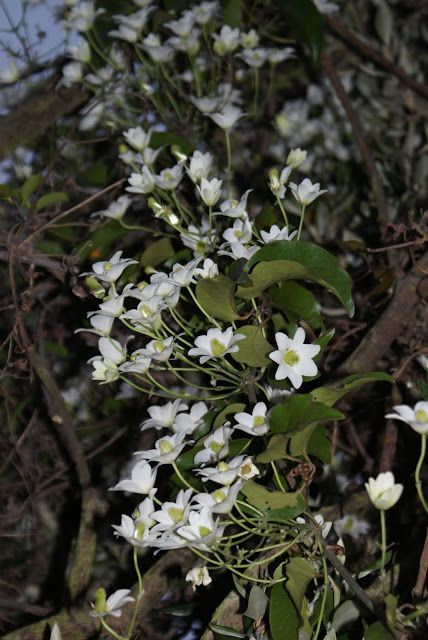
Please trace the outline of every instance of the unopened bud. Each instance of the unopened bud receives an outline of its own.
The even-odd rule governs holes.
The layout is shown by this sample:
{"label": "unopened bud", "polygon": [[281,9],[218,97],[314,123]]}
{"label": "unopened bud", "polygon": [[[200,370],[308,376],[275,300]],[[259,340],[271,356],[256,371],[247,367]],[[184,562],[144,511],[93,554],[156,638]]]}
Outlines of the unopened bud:
{"label": "unopened bud", "polygon": [[95,297],[99,299],[103,299],[105,295],[105,290],[104,288],[97,279],[93,276],[87,276],[85,280],[86,284],[88,287],[90,291]]}

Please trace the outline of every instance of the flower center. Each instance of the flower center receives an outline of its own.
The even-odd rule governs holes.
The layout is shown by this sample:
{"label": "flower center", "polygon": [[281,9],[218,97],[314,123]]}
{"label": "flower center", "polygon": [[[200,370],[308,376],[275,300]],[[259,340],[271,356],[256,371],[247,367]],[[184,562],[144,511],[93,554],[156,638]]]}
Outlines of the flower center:
{"label": "flower center", "polygon": [[167,454],[174,450],[172,449],[174,448],[170,441],[166,440],[161,440],[160,443],[159,447],[162,454]]}
{"label": "flower center", "polygon": [[416,420],[421,423],[427,423],[428,421],[428,414],[424,409],[420,409],[415,412],[415,414]]}
{"label": "flower center", "polygon": [[241,230],[235,230],[234,232],[234,236],[238,239],[242,238],[244,234],[243,233]]}
{"label": "flower center", "polygon": [[219,442],[215,442],[215,441],[209,444],[209,448],[217,455],[219,455],[223,448],[223,444]]}
{"label": "flower center", "polygon": [[215,491],[214,491],[212,495],[214,499],[217,504],[220,503],[225,500],[227,496],[225,492],[223,490],[219,489]]}
{"label": "flower center", "polygon": [[255,416],[253,420],[253,426],[256,427],[260,427],[264,425],[265,423],[265,419],[264,417],[259,415],[260,416]]}
{"label": "flower center", "polygon": [[240,474],[245,477],[246,476],[250,474],[252,469],[250,464],[245,464],[241,466],[240,470]]}
{"label": "flower center", "polygon": [[289,366],[294,366],[299,362],[300,358],[299,354],[294,350],[289,350],[284,353],[283,360],[284,363]]}
{"label": "flower center", "polygon": [[142,540],[144,536],[145,526],[143,522],[139,522],[135,524],[134,538],[140,541]]}
{"label": "flower center", "polygon": [[215,338],[210,341],[210,346],[212,355],[215,357],[219,357],[223,355],[224,354],[226,350],[226,346],[217,339]]}
{"label": "flower center", "polygon": [[199,526],[199,533],[201,538],[203,538],[207,536],[211,533],[211,529],[209,527],[203,526]]}
{"label": "flower center", "polygon": [[143,304],[139,306],[139,311],[142,316],[142,317],[147,318],[152,316],[153,314],[153,310],[147,305]]}
{"label": "flower center", "polygon": [[106,273],[111,269],[113,265],[111,263],[107,262],[106,262],[103,267],[104,272]]}
{"label": "flower center", "polygon": [[184,512],[183,510],[177,507],[172,507],[168,509],[168,514],[173,521],[175,523],[176,523],[180,522],[183,516]]}
{"label": "flower center", "polygon": [[206,248],[206,243],[201,240],[196,243],[196,250],[200,253],[204,253],[204,252]]}
{"label": "flower center", "polygon": [[217,467],[219,471],[219,472],[223,472],[228,470],[229,469],[229,465],[227,463],[223,462],[219,462]]}
{"label": "flower center", "polygon": [[158,353],[162,353],[165,347],[164,343],[161,341],[155,341],[153,347],[154,345],[154,350]]}

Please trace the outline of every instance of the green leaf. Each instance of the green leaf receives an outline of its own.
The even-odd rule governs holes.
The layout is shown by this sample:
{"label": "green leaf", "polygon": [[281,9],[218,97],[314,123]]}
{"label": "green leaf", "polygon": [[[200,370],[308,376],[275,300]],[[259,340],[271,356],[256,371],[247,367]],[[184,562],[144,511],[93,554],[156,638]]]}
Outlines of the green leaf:
{"label": "green leaf", "polygon": [[366,629],[364,635],[364,640],[394,640],[394,636],[390,632],[381,622],[375,622]]}
{"label": "green leaf", "polygon": [[286,588],[299,612],[301,611],[304,598],[308,584],[313,580],[316,575],[316,572],[312,564],[306,559],[299,557],[292,557],[286,566],[286,574],[288,579],[285,584]]}
{"label": "green leaf", "polygon": [[232,403],[223,408],[218,414],[215,419],[213,424],[213,428],[216,429],[224,424],[228,415],[237,413],[243,411],[246,407],[246,405],[242,403]]}
{"label": "green leaf", "polygon": [[219,275],[212,278],[198,280],[195,291],[198,302],[207,313],[212,317],[231,322],[236,319],[239,315],[235,305],[234,295],[235,289],[235,284],[227,277],[223,275]]}
{"label": "green leaf", "polygon": [[169,238],[162,238],[154,242],[148,247],[145,249],[140,258],[140,265],[144,267],[155,267],[163,263],[176,254]]}
{"label": "green leaf", "polygon": [[66,193],[62,192],[52,192],[42,196],[37,200],[36,207],[36,211],[39,211],[57,203],[64,202],[68,201],[68,197]]}
{"label": "green leaf", "polygon": [[237,332],[246,336],[245,339],[238,342],[239,351],[231,354],[232,358],[236,361],[252,367],[261,367],[269,365],[271,362],[266,356],[266,354],[273,351],[274,347],[267,341],[262,332],[261,326],[257,325],[248,325],[239,328]]}
{"label": "green leaf", "polygon": [[6,200],[7,202],[11,202],[11,198],[15,195],[16,195],[16,190],[14,189],[10,186],[6,184],[0,184],[0,200]]}
{"label": "green leaf", "polygon": [[[249,480],[241,487],[241,493],[246,496],[248,503],[271,515],[271,513],[281,509],[290,508],[290,513],[301,507],[301,502],[299,498],[303,499],[300,493],[274,491],[270,491],[261,485]],[[293,517],[295,515],[287,515],[288,518]]]}
{"label": "green leaf", "polygon": [[261,452],[256,458],[256,462],[264,463],[268,463],[285,458],[288,439],[285,434],[278,434],[271,437],[269,441],[268,445],[265,451]]}
{"label": "green leaf", "polygon": [[290,317],[290,321],[296,321],[301,318],[305,320],[315,329],[323,327],[323,320],[320,312],[321,306],[312,293],[297,283],[292,281],[283,283],[278,287],[271,287],[269,294],[270,302],[274,307],[278,307],[286,312]]}
{"label": "green leaf", "polygon": [[332,456],[331,444],[327,434],[327,431],[323,425],[316,425],[310,436],[307,446],[307,453],[315,456],[327,464],[331,464]]}
{"label": "green leaf", "polygon": [[[193,149],[192,145],[183,137],[171,132],[164,132],[156,131],[152,133],[151,138],[150,146],[155,149],[167,145],[175,145],[179,146],[182,151],[187,154],[191,153]],[[176,1],[174,0],[174,4]]]}
{"label": "green leaf", "polygon": [[242,14],[242,10],[240,0],[223,0],[222,3],[223,23],[232,27],[241,27]]}
{"label": "green leaf", "polygon": [[317,401],[322,402],[328,406],[332,406],[344,396],[353,390],[370,383],[380,381],[393,383],[393,378],[388,374],[381,372],[367,372],[369,373],[358,374],[354,374],[343,379],[331,387],[319,387],[311,392],[312,397]]}
{"label": "green leaf", "polygon": [[324,20],[322,15],[318,10],[312,0],[278,0],[278,6],[287,19],[287,23],[291,26],[299,37],[309,46],[313,63],[318,64],[324,44]]}
{"label": "green leaf", "polygon": [[273,640],[285,640],[286,637],[292,640],[297,640],[298,635],[299,615],[291,598],[282,584],[275,584],[272,589],[270,598],[269,617],[269,624],[272,637]]}
{"label": "green leaf", "polygon": [[44,180],[43,176],[39,174],[35,174],[28,177],[20,189],[20,193],[22,200],[23,204],[28,204],[28,200],[32,193],[37,190]]}
{"label": "green leaf", "polygon": [[344,627],[356,621],[360,617],[360,612],[358,608],[352,600],[346,600],[338,607],[334,613],[333,618],[331,624],[335,631],[338,632]]}
{"label": "green leaf", "polygon": [[265,613],[269,599],[265,592],[257,585],[252,585],[248,599],[247,610],[242,614],[256,621],[260,621],[263,617]]}
{"label": "green leaf", "polygon": [[344,419],[344,414],[334,409],[323,403],[314,401],[310,394],[296,394],[288,397],[283,404],[278,404],[272,409],[270,420],[270,425],[272,433],[289,433],[298,431],[313,423],[323,422],[324,421]]}
{"label": "green leaf", "polygon": [[301,279],[317,282],[333,293],[342,303],[351,317],[355,311],[351,293],[351,278],[344,270],[339,267],[336,258],[322,248],[312,243],[301,241],[275,241],[261,248],[248,262],[245,269],[250,275],[252,286],[240,286],[236,294],[245,299],[249,299],[259,295],[261,291],[273,284],[281,281]]}

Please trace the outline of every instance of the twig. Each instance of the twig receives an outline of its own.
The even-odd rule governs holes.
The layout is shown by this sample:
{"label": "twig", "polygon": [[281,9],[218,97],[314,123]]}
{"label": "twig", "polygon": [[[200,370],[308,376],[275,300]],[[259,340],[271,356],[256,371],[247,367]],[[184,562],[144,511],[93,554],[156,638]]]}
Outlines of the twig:
{"label": "twig", "polygon": [[330,29],[345,42],[350,45],[363,56],[373,61],[379,66],[397,77],[401,82],[426,99],[428,99],[428,86],[423,84],[411,77],[399,66],[394,63],[386,57],[379,51],[366,43],[362,40],[346,26],[337,19],[330,16],[324,16],[325,21]]}
{"label": "twig", "polygon": [[367,173],[371,182],[374,195],[376,200],[379,222],[386,226],[388,219],[388,208],[386,199],[380,176],[369,148],[365,140],[365,134],[359,118],[332,63],[331,59],[327,54],[323,54],[322,59],[322,67],[328,78],[337,96],[343,107],[351,125],[356,143],[367,169]]}

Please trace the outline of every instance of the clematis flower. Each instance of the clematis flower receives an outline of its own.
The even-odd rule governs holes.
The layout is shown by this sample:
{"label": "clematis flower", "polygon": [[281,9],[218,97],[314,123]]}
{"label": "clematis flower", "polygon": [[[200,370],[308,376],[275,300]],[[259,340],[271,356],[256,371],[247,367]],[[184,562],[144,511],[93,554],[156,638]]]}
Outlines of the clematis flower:
{"label": "clematis flower", "polygon": [[241,218],[248,219],[247,206],[248,195],[252,190],[250,189],[245,192],[239,201],[233,199],[229,199],[220,204],[220,211],[216,212],[215,211],[215,215],[223,215],[228,217],[237,218]]}
{"label": "clematis flower", "polygon": [[228,244],[233,244],[237,242],[241,244],[246,244],[250,242],[252,234],[252,226],[248,219],[236,219],[234,222],[233,227],[226,229],[223,234],[223,238],[225,239]]}
{"label": "clematis flower", "polygon": [[199,183],[203,179],[207,178],[212,166],[213,160],[213,156],[209,153],[203,153],[197,150],[195,150],[190,160],[189,167],[185,170],[189,176],[194,183]]}
{"label": "clematis flower", "polygon": [[212,513],[208,507],[204,507],[199,511],[190,511],[188,518],[189,524],[181,527],[177,530],[177,534],[188,540],[190,545],[196,548],[203,549],[208,549],[211,544],[222,536],[225,527],[220,525],[213,518]]}
{"label": "clematis flower", "polygon": [[172,425],[172,430],[176,433],[182,432],[180,433],[192,434],[202,422],[204,417],[208,411],[207,405],[202,401],[196,403],[191,407],[190,412],[182,412],[177,415]]}
{"label": "clematis flower", "polygon": [[113,219],[120,219],[123,217],[131,203],[131,199],[127,196],[123,195],[116,200],[110,203],[106,209],[99,211],[92,215],[97,215]]}
{"label": "clematis flower", "polygon": [[190,502],[193,492],[192,488],[185,490],[180,490],[176,497],[175,502],[166,502],[162,504],[161,510],[156,511],[153,515],[154,520],[158,523],[154,528],[153,532],[155,533],[166,530],[170,531],[175,529],[182,525],[184,525],[187,520],[190,507]]}
{"label": "clematis flower", "polygon": [[202,199],[206,205],[210,207],[215,205],[218,201],[220,197],[221,193],[222,181],[215,178],[210,181],[202,177],[200,187],[198,184],[197,189]]}
{"label": "clematis flower", "polygon": [[204,449],[196,453],[194,459],[194,464],[199,465],[209,462],[213,462],[226,457],[229,452],[229,442],[232,432],[232,430],[229,425],[231,423],[227,423],[217,429],[204,439]]}
{"label": "clematis flower", "polygon": [[212,579],[209,574],[208,570],[205,566],[203,567],[195,567],[188,572],[185,578],[185,580],[192,583],[193,590],[195,590],[197,586],[206,586],[212,582]]}
{"label": "clematis flower", "polygon": [[218,267],[216,263],[214,263],[212,259],[208,258],[203,261],[203,267],[195,269],[195,277],[200,277],[203,279],[210,279],[216,277],[219,273]]}
{"label": "clematis flower", "polygon": [[171,337],[161,340],[159,339],[150,341],[144,348],[139,350],[141,354],[147,357],[160,362],[166,362],[170,357],[172,353],[174,346],[174,339],[171,335]]}
{"label": "clematis flower", "polygon": [[290,183],[290,188],[294,197],[301,205],[305,206],[311,203],[318,197],[323,194],[327,192],[327,190],[320,190],[320,186],[319,183],[314,184],[306,177],[298,186],[294,183]]}
{"label": "clematis flower", "polygon": [[214,52],[218,55],[223,56],[228,53],[230,53],[237,49],[240,43],[240,30],[237,28],[232,28],[227,25],[223,25],[221,29],[219,34],[212,34],[215,41],[213,47]]}
{"label": "clematis flower", "polygon": [[162,170],[159,175],[155,176],[155,185],[161,189],[171,191],[176,189],[180,182],[182,178],[183,173],[183,169],[182,165],[178,164],[174,166]]}
{"label": "clematis flower", "polygon": [[420,401],[415,404],[413,409],[407,405],[399,405],[392,407],[396,413],[387,414],[385,417],[399,420],[404,422],[407,424],[418,433],[422,435],[428,433],[428,401]]}
{"label": "clematis flower", "polygon": [[123,135],[127,143],[137,151],[142,151],[150,144],[150,140],[152,131],[150,128],[147,132],[138,126],[134,128],[130,128],[122,134]]}
{"label": "clematis flower", "polygon": [[133,172],[128,180],[130,186],[126,187],[126,191],[131,193],[144,194],[148,194],[152,192],[155,186],[155,178],[150,171],[145,165],[141,170],[141,173]]}
{"label": "clematis flower", "polygon": [[91,604],[93,611],[89,614],[93,617],[103,617],[111,614],[114,617],[121,617],[121,609],[127,602],[134,602],[134,598],[130,594],[130,589],[119,589],[107,598],[106,597],[105,589],[101,588],[96,591],[95,598],[95,602]]}
{"label": "clematis flower", "polygon": [[304,344],[305,338],[305,332],[303,328],[299,327],[296,331],[293,338],[289,338],[286,334],[279,332],[274,335],[279,349],[269,354],[269,358],[276,362],[279,366],[275,374],[275,380],[282,380],[288,378],[295,389],[299,389],[303,381],[303,376],[315,376],[318,370],[313,358],[318,354],[321,348],[320,345],[310,345]]}
{"label": "clematis flower", "polygon": [[265,244],[276,241],[281,240],[291,241],[297,234],[297,230],[289,233],[288,227],[284,227],[281,229],[276,225],[272,225],[268,231],[261,230],[260,233],[262,239]]}
{"label": "clematis flower", "polygon": [[207,24],[211,18],[215,16],[219,9],[219,4],[216,0],[210,1],[206,0],[192,8],[192,12],[194,16],[195,20],[198,24],[203,25]]}
{"label": "clematis flower", "polygon": [[230,130],[236,123],[243,114],[242,110],[237,107],[229,105],[227,105],[219,112],[210,114],[209,117],[221,128],[226,131]]}
{"label": "clematis flower", "polygon": [[201,506],[205,506],[211,509],[212,513],[219,513],[224,514],[228,513],[232,510],[241,487],[244,482],[240,479],[230,486],[224,486],[215,490],[211,493],[202,493],[196,494],[193,498],[193,502]]}
{"label": "clematis flower", "polygon": [[153,449],[135,452],[135,455],[139,455],[143,459],[158,463],[160,465],[173,463],[186,445],[191,443],[185,441],[187,433],[176,433],[171,436],[165,436],[159,439],[155,444],[155,448]]}
{"label": "clematis flower", "polygon": [[237,413],[233,416],[238,424],[233,425],[235,429],[238,429],[256,436],[265,435],[269,430],[269,424],[267,416],[267,407],[265,403],[260,402],[255,405],[251,414],[243,412]]}
{"label": "clematis flower", "polygon": [[246,456],[242,455],[234,458],[228,462],[221,460],[216,467],[208,467],[198,470],[196,473],[202,477],[202,481],[205,482],[209,480],[227,486],[232,484],[237,478]]}
{"label": "clematis flower", "polygon": [[157,470],[152,468],[150,464],[145,460],[139,460],[133,467],[131,471],[131,479],[126,479],[122,480],[108,490],[113,491],[124,491],[146,495],[153,489],[156,481]]}
{"label": "clematis flower", "polygon": [[178,399],[173,402],[169,402],[162,406],[154,406],[149,408],[148,411],[150,418],[142,422],[141,429],[143,431],[150,428],[160,429],[165,428],[172,429],[174,423],[178,414],[187,410],[189,406]]}
{"label": "clematis flower", "polygon": [[306,159],[307,155],[306,151],[299,148],[295,148],[290,151],[287,158],[287,165],[293,167],[291,168],[296,168],[300,166]]}
{"label": "clematis flower", "polygon": [[233,328],[229,327],[224,332],[217,328],[209,329],[206,335],[199,336],[195,340],[195,347],[189,350],[188,355],[193,356],[200,356],[199,361],[202,365],[210,359],[224,357],[225,355],[239,351],[239,346],[235,343],[245,338],[244,334],[233,333]]}
{"label": "clematis flower", "polygon": [[125,269],[132,264],[138,264],[138,261],[131,259],[121,259],[123,251],[118,251],[107,261],[103,261],[97,262],[92,265],[93,271],[91,272],[85,272],[81,274],[81,276],[88,275],[95,275],[99,281],[112,283],[119,279]]}
{"label": "clematis flower", "polygon": [[403,491],[403,485],[399,484],[395,484],[395,479],[392,472],[389,471],[384,473],[379,474],[376,479],[370,477],[365,486],[370,499],[376,508],[383,511],[392,508],[398,501]]}

